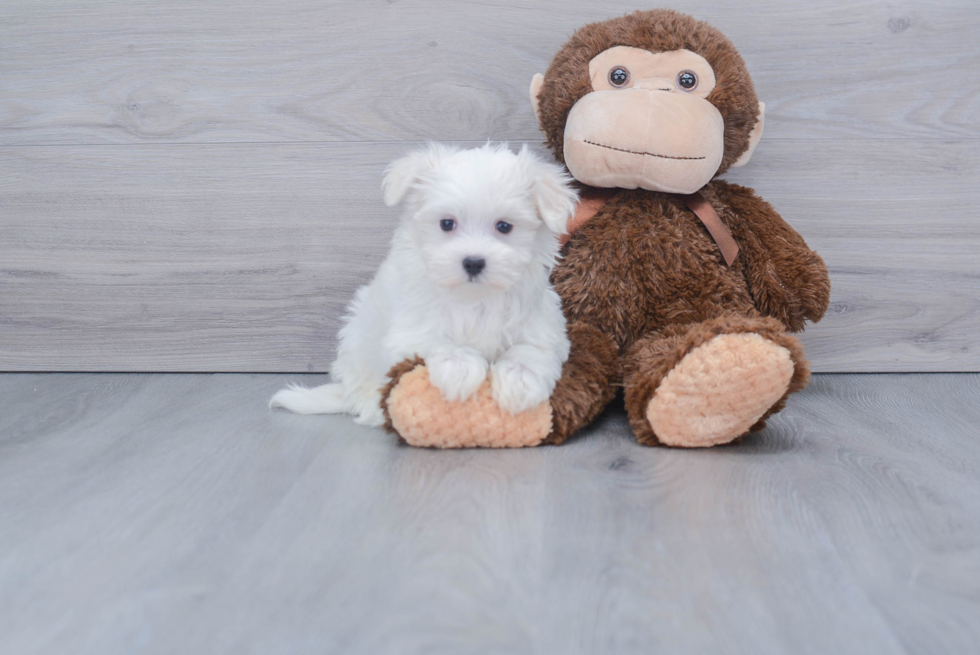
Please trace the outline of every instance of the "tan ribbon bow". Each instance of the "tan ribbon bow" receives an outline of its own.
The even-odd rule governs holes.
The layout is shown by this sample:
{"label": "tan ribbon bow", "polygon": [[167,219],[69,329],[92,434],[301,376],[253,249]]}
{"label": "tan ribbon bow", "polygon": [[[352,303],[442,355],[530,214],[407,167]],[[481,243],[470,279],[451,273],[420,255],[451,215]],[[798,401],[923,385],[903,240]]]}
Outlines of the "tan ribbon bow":
{"label": "tan ribbon bow", "polygon": [[[726,263],[730,267],[735,260],[739,251],[739,246],[728,229],[721,220],[716,210],[699,192],[689,194],[675,194],[693,212],[697,215],[719,248]],[[575,213],[567,227],[567,234],[561,235],[561,242],[563,246],[575,231],[599,212],[616,191],[612,189],[589,189],[583,192]]]}

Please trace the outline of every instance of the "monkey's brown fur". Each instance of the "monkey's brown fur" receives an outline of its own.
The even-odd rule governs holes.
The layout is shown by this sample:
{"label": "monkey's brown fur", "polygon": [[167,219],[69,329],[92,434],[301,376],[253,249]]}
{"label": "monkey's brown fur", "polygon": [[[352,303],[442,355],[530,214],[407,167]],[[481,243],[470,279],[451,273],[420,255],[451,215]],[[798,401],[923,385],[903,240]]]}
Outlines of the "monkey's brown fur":
{"label": "monkey's brown fur", "polygon": [[388,374],[389,380],[388,384],[382,390],[382,398],[385,399],[381,404],[385,419],[383,427],[386,431],[397,434],[397,432],[394,427],[388,403],[386,401],[392,392],[399,383],[404,375],[414,370],[417,366],[424,365],[424,360],[416,356],[411,359],[406,359],[392,367]]}
{"label": "monkey's brown fur", "polygon": [[[572,352],[551,399],[553,426],[544,443],[559,444],[594,419],[612,398],[616,388],[623,385],[630,422],[639,441],[650,446],[662,443],[647,420],[647,410],[662,381],[689,353],[720,335],[752,333],[788,351],[794,370],[784,393],[750,429],[760,429],[769,415],[782,409],[788,395],[804,387],[810,374],[800,343],[786,332],[803,330],[805,320],[819,321],[828,306],[830,286],[825,263],[773,209],[750,189],[713,179],[700,191],[730,230],[741,250],[730,268],[702,223],[676,195],[639,189],[615,191],[608,203],[568,241],[552,277],[568,320]],[[745,152],[758,114],[758,101],[743,61],[729,40],[709,25],[673,11],[656,9],[590,25],[579,30],[554,58],[538,95],[540,124],[557,159],[563,161],[564,128],[571,106],[592,90],[588,72],[589,62],[604,50],[620,45],[661,52],[685,48],[703,56],[711,65],[718,83],[707,98],[725,118],[724,153],[716,178]]]}
{"label": "monkey's brown fur", "polygon": [[642,48],[655,53],[687,49],[705,58],[715,72],[716,86],[707,98],[721,113],[725,122],[725,155],[716,175],[722,175],[748,147],[750,133],[757,120],[758,102],[751,79],[741,57],[731,42],[719,31],[708,24],[674,11],[663,9],[636,13],[580,28],[555,56],[545,75],[544,84],[539,95],[539,123],[546,136],[548,145],[558,161],[563,163],[564,130],[568,114],[574,104],[592,90],[589,74],[589,62],[603,51],[616,46],[629,46]]}
{"label": "monkey's brown fur", "polygon": [[[762,428],[766,417],[783,408],[787,395],[804,387],[810,373],[799,342],[784,332],[802,330],[805,320],[818,321],[827,309],[830,286],[824,262],[780,216],[750,189],[715,180],[701,191],[728,227],[741,248],[733,267],[726,267],[719,250],[698,218],[673,195],[642,190],[622,190],[569,240],[553,278],[570,324],[585,323],[612,337],[622,358],[626,403],[632,426],[641,444],[659,443],[644,415],[646,407],[664,376],[691,350],[721,333],[754,332],[788,349],[796,368],[787,392],[753,428]],[[656,9],[582,27],[552,60],[539,96],[539,121],[555,157],[563,161],[564,125],[572,105],[591,90],[588,62],[606,49],[622,44],[659,52],[685,48],[703,56],[713,67],[718,84],[708,97],[725,120],[725,155],[716,176],[722,173],[746,150],[759,103],[744,63],[730,41],[710,25],[672,11]],[[561,442],[586,422],[561,423],[557,417],[593,413],[608,400],[594,395],[592,413],[583,408],[583,399],[560,382],[551,399],[556,422],[550,441]],[[593,346],[573,340],[573,352]]]}

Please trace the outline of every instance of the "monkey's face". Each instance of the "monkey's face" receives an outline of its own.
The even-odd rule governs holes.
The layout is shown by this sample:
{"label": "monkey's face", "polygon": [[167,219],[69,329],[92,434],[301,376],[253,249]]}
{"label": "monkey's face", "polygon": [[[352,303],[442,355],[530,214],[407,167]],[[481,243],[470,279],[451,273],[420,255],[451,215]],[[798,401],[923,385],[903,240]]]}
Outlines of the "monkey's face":
{"label": "monkey's face", "polygon": [[531,86],[531,100],[550,149],[580,183],[607,188],[635,188],[674,193],[693,193],[730,168],[747,164],[761,136],[764,124],[764,105],[758,101],[745,64],[732,43],[712,26],[668,9],[637,12],[580,28],[555,56],[546,75],[534,75]]}
{"label": "monkey's face", "polygon": [[715,75],[709,63],[699,55],[687,50],[654,53],[635,47],[617,46],[604,51],[589,62],[589,73],[592,90],[574,104],[568,115],[564,133],[564,159],[569,170],[580,182],[597,187],[639,188],[674,193],[693,193],[709,182],[720,166],[724,153],[725,124],[722,115],[707,98],[715,86]]}

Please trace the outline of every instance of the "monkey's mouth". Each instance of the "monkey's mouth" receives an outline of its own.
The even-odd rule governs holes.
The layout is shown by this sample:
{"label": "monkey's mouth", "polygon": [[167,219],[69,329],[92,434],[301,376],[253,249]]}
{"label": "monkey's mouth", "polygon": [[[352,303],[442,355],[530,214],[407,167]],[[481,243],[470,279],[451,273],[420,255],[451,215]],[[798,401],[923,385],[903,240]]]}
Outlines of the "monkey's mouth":
{"label": "monkey's mouth", "polygon": [[654,157],[658,158],[676,160],[703,160],[707,157],[695,157],[673,156],[659,154],[642,151],[635,151],[606,145],[587,140],[583,140],[584,143],[591,145],[616,151],[631,154]]}

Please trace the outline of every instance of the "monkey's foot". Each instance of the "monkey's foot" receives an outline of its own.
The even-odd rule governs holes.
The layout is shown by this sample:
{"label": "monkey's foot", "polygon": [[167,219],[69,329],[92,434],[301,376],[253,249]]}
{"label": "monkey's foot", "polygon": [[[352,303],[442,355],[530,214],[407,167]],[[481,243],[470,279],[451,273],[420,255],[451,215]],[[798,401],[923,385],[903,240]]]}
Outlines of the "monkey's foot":
{"label": "monkey's foot", "polygon": [[490,382],[486,380],[476,393],[464,402],[448,402],[430,381],[428,371],[421,360],[405,361],[391,370],[391,382],[384,390],[382,403],[387,418],[386,427],[395,432],[410,445],[419,447],[452,448],[483,447],[490,448],[514,448],[540,445],[552,430],[552,413],[550,404],[545,402],[534,408],[514,415],[499,408],[492,397]]}
{"label": "monkey's foot", "polygon": [[727,444],[747,433],[773,406],[788,394],[795,367],[789,350],[758,334],[743,332],[716,336],[689,352],[664,377],[647,406],[646,417],[660,442],[670,446],[695,448]]}

